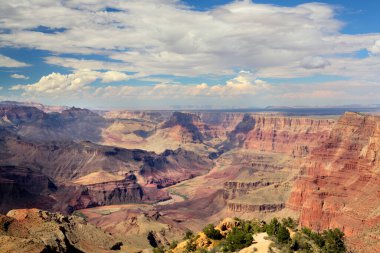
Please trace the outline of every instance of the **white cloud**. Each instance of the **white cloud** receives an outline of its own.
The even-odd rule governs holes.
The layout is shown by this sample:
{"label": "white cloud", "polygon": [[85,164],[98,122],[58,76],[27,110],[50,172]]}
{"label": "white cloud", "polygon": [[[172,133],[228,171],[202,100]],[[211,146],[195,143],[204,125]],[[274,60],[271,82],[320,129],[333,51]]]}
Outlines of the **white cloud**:
{"label": "white cloud", "polygon": [[244,106],[248,107],[274,105],[320,105],[331,105],[360,103],[376,103],[380,98],[380,87],[377,82],[359,81],[341,81],[321,83],[293,84],[280,84],[272,85],[257,78],[255,74],[245,71],[239,73],[236,77],[217,85],[210,85],[206,83],[194,84],[195,85],[162,82],[151,86],[120,85],[116,86],[94,86],[93,82],[102,79],[105,73],[87,70],[82,70],[66,75],[55,73],[42,77],[38,82],[27,85],[16,85],[10,89],[21,91],[24,97],[33,100],[53,104],[69,104],[79,106],[100,106],[133,107],[152,106],[149,108],[167,108],[173,105],[210,105],[215,108],[225,108],[231,106]]}
{"label": "white cloud", "polygon": [[18,61],[6,56],[2,55],[0,55],[0,67],[6,67],[11,68],[24,67],[29,66],[29,65],[23,62]]}
{"label": "white cloud", "polygon": [[10,90],[22,90],[25,97],[26,96],[42,96],[40,97],[49,96],[60,96],[65,95],[76,96],[90,94],[91,89],[90,85],[98,79],[105,83],[118,81],[125,80],[130,77],[126,74],[114,71],[103,72],[99,72],[90,70],[80,70],[70,74],[65,75],[58,73],[52,73],[46,76],[44,76],[37,82],[32,84],[22,85],[16,85],[11,87]]}
{"label": "white cloud", "polygon": [[125,63],[119,62],[110,62],[94,60],[90,60],[71,58],[64,58],[55,56],[45,57],[45,62],[49,64],[62,66],[67,68],[78,69],[104,70],[125,71],[129,68],[128,67]]}
{"label": "white cloud", "polygon": [[[214,74],[221,75],[234,73],[234,69],[256,69],[285,66],[298,63],[308,57],[313,60],[303,67],[322,67],[325,64],[317,61],[321,55],[348,53],[373,46],[374,42],[380,39],[379,34],[363,35],[343,35],[339,31],[343,24],[335,19],[334,7],[326,4],[310,3],[292,7],[281,7],[272,5],[256,4],[250,1],[237,1],[202,12],[190,9],[180,1],[173,0],[119,1],[104,2],[100,0],[82,1],[39,1],[32,4],[27,0],[14,3],[5,3],[0,6],[0,16],[6,21],[2,24],[4,29],[11,29],[12,33],[0,35],[0,46],[19,46],[36,48],[59,53],[102,54],[120,62],[68,59],[57,56],[46,58],[47,62],[78,69],[106,70],[136,72],[141,77],[156,74],[163,74],[185,76],[194,76],[204,74]],[[40,26],[55,28],[66,28],[61,32],[50,34],[29,30]],[[122,12],[105,12],[105,8],[110,6],[118,9]]]}
{"label": "white cloud", "polygon": [[369,48],[369,52],[373,54],[380,54],[380,40],[378,40]]}
{"label": "white cloud", "polygon": [[121,72],[113,71],[108,71],[104,73],[103,72],[102,78],[102,82],[106,83],[113,82],[121,81],[126,80],[130,78],[131,77],[126,74]]}
{"label": "white cloud", "polygon": [[25,95],[50,96],[60,96],[69,94],[71,95],[75,95],[89,88],[87,85],[93,82],[97,79],[96,73],[83,71],[67,75],[65,75],[58,73],[52,73],[46,76],[44,76],[37,82],[33,84],[23,85],[16,85],[10,88],[12,90],[23,90]]}
{"label": "white cloud", "polygon": [[134,96],[132,97],[149,98],[153,99],[162,98],[168,99],[179,98],[208,97],[222,98],[243,97],[251,97],[261,92],[269,90],[272,87],[267,83],[261,80],[256,79],[254,75],[249,72],[241,72],[238,76],[228,81],[224,84],[214,85],[208,85],[207,83],[203,83],[195,85],[188,85],[168,83],[160,83],[153,86],[125,86],[119,87],[113,86],[109,86],[97,89],[95,93],[100,96],[114,98],[120,98]]}
{"label": "white cloud", "polygon": [[24,85],[16,85],[10,88],[14,91],[21,90],[24,96],[33,97],[59,97],[63,96],[76,97],[81,96],[97,98],[109,98],[122,100],[128,97],[144,99],[169,99],[178,98],[211,97],[219,98],[250,97],[272,88],[268,83],[258,79],[251,72],[242,72],[236,77],[228,81],[224,84],[214,85],[210,85],[203,83],[196,85],[189,85],[170,83],[161,83],[151,86],[131,86],[127,85],[117,86],[108,86],[96,88],[91,84],[97,80],[104,82],[109,82],[117,80],[122,80],[129,77],[117,72],[100,72],[88,70],[82,70],[66,75],[58,73],[52,73],[43,77],[36,83]]}
{"label": "white cloud", "polygon": [[319,69],[324,68],[330,65],[330,63],[327,59],[320,57],[305,57],[301,62],[301,67],[308,69]]}
{"label": "white cloud", "polygon": [[[380,77],[380,73],[378,70],[380,67],[380,57],[374,57],[358,58],[350,57],[336,57],[334,56],[320,61],[322,62],[320,66],[326,65],[325,67],[317,68],[301,68],[302,64],[301,62],[292,63],[285,66],[263,68],[258,71],[257,75],[263,78],[270,78],[274,77],[281,78],[288,78],[305,77],[319,75],[327,75],[340,77],[355,80],[360,83],[363,80],[371,82],[374,81],[378,81]],[[324,60],[326,64],[323,64]]]}
{"label": "white cloud", "polygon": [[[12,90],[21,90],[24,95],[44,98],[66,96],[70,98],[105,99],[122,103],[145,99],[146,104],[160,99],[166,102],[176,99],[180,102],[190,100],[194,103],[201,101],[217,103],[221,98],[228,103],[229,99],[239,102],[244,101],[265,105],[275,102],[292,103],[303,98],[304,104],[318,99],[325,101],[336,99],[340,95],[339,101],[349,98],[353,101],[361,101],[362,97],[376,91],[380,73],[380,34],[347,35],[341,32],[343,23],[336,19],[334,6],[318,3],[310,3],[288,8],[266,4],[256,4],[251,1],[236,1],[204,11],[193,10],[178,0],[117,0],[107,1],[95,0],[75,1],[41,0],[35,1],[21,0],[7,2],[0,5],[0,15],[3,29],[10,29],[9,33],[0,34],[0,47],[25,47],[46,50],[55,55],[44,58],[46,63],[72,69],[72,74],[53,73],[43,77],[36,83],[14,86]],[[288,78],[313,76],[326,75],[344,77],[350,81],[327,83],[331,86],[281,83],[275,86],[260,80],[266,78]],[[235,75],[241,68],[256,73],[242,72],[227,82],[216,85],[204,83],[186,85],[171,81],[171,76],[210,76]],[[152,86],[103,86],[96,88],[91,84],[96,81],[106,83],[133,79],[158,83]],[[28,65],[0,55],[0,65],[23,66]],[[59,28],[54,34],[35,31],[38,26],[49,27],[53,30]],[[363,59],[356,58],[356,52],[367,48],[369,56]],[[93,60],[85,54],[99,54],[102,60]],[[119,12],[105,12],[106,6],[122,10]],[[62,56],[63,53],[76,53],[71,58]],[[125,73],[136,73],[131,76]]]}
{"label": "white cloud", "polygon": [[15,74],[17,73],[13,74],[12,73],[11,77],[17,79],[25,79],[25,80],[29,79],[29,77],[21,74]]}

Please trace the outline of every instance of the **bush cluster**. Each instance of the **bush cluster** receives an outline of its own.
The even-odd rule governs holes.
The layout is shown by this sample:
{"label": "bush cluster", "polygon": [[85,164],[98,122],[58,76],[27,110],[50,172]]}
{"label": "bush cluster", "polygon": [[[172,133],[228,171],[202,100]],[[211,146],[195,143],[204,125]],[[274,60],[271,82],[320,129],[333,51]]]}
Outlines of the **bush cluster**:
{"label": "bush cluster", "polygon": [[216,240],[221,240],[223,237],[220,232],[219,230],[215,229],[214,225],[212,224],[210,224],[206,226],[203,230],[203,231],[208,238]]}
{"label": "bush cluster", "polygon": [[[274,217],[269,223],[254,221],[248,221],[235,218],[239,225],[235,227],[224,237],[219,230],[215,228],[213,224],[208,224],[203,230],[204,234],[210,239],[220,241],[218,245],[209,251],[203,248],[198,248],[195,242],[198,237],[195,237],[192,232],[188,231],[183,239],[188,241],[185,248],[186,252],[212,253],[217,252],[235,252],[253,244],[253,235],[262,232],[266,232],[275,243],[275,247],[282,252],[296,252],[303,253],[310,252],[333,253],[343,253],[347,251],[344,242],[344,233],[338,229],[326,230],[321,233],[314,232],[308,228],[303,228],[298,231],[297,228],[298,224],[291,218],[285,218],[280,221]],[[171,243],[167,252],[169,252],[177,246],[177,241]],[[154,253],[161,253],[165,250],[161,247],[155,248]],[[290,229],[295,233],[291,238],[290,234]],[[271,252],[275,252],[270,248]]]}

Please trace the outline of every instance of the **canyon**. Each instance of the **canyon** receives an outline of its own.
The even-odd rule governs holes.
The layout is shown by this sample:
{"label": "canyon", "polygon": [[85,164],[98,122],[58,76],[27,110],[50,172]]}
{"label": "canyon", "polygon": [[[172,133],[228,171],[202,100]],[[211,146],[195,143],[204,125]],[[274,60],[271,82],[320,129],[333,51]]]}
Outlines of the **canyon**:
{"label": "canyon", "polygon": [[288,115],[282,112],[225,112],[217,111],[183,112],[161,111],[123,111],[95,112],[85,109],[35,106],[31,104],[16,104],[8,102],[0,105],[0,212],[5,214],[13,209],[34,208],[84,217],[86,221],[109,233],[129,249],[136,252],[157,245],[168,245],[172,240],[181,238],[187,230],[199,231],[208,223],[217,223],[225,217],[256,218],[267,220],[273,217],[293,217],[299,220],[300,225],[319,231],[331,228],[339,228],[345,233],[349,247],[356,252],[375,252],[380,246],[380,163],[379,159],[380,141],[380,118],[369,113],[348,112],[341,115]]}

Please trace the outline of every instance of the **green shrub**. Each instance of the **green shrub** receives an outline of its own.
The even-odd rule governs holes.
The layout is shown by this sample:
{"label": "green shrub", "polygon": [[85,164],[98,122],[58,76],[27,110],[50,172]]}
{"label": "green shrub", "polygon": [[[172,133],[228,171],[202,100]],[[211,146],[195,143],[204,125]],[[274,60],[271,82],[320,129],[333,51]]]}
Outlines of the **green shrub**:
{"label": "green shrub", "polygon": [[194,236],[192,231],[188,230],[189,231],[186,231],[185,235],[183,239],[183,240],[187,240],[193,237]]}
{"label": "green shrub", "polygon": [[172,241],[169,246],[169,249],[173,249],[177,247],[178,243],[177,241]]}
{"label": "green shrub", "polygon": [[324,245],[322,249],[322,253],[341,253],[346,252],[346,248],[343,240],[344,238],[344,233],[338,229],[332,229],[334,230],[328,229],[330,230],[325,230],[322,234],[322,236],[324,240]]}
{"label": "green shrub", "polygon": [[221,234],[219,230],[215,229],[213,224],[210,224],[206,226],[203,230],[203,231],[208,238],[216,240],[221,240],[223,236]]}
{"label": "green shrub", "polygon": [[244,231],[243,229],[235,227],[232,230],[227,236],[223,246],[223,251],[226,252],[234,252],[243,248],[247,247],[251,245],[253,240],[252,235],[253,234]]}
{"label": "green shrub", "polygon": [[286,227],[293,229],[295,229],[297,226],[298,225],[295,220],[294,220],[290,217],[286,218],[283,218],[282,220],[282,224]]}
{"label": "green shrub", "polygon": [[266,232],[267,232],[269,236],[273,236],[277,235],[277,234],[280,224],[277,219],[278,218],[273,218],[270,223],[266,225]]}
{"label": "green shrub", "polygon": [[290,238],[290,234],[288,230],[285,226],[281,225],[278,228],[277,234],[276,235],[276,239],[277,239],[279,243],[284,244],[289,242]]}
{"label": "green shrub", "polygon": [[165,252],[163,247],[155,247],[157,248],[153,248],[153,253],[165,253]]}
{"label": "green shrub", "polygon": [[187,243],[185,248],[186,252],[194,252],[196,249],[196,245],[193,240],[190,239]]}

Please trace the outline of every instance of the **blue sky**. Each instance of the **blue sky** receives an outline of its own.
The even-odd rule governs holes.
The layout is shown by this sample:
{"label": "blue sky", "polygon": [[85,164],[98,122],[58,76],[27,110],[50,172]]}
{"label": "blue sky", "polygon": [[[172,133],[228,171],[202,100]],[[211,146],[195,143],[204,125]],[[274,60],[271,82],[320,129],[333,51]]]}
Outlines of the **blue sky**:
{"label": "blue sky", "polygon": [[253,1],[197,0],[178,1],[174,0],[112,1],[91,0],[81,1],[22,0],[15,3],[3,3],[0,8],[0,100],[35,101],[48,104],[71,105],[96,108],[171,108],[175,106],[205,108],[262,107],[272,105],[298,105],[317,106],[351,104],[378,104],[380,89],[379,79],[380,55],[379,1],[342,1],[337,0],[317,2],[294,0]]}

